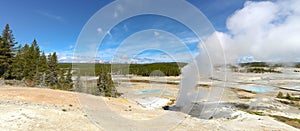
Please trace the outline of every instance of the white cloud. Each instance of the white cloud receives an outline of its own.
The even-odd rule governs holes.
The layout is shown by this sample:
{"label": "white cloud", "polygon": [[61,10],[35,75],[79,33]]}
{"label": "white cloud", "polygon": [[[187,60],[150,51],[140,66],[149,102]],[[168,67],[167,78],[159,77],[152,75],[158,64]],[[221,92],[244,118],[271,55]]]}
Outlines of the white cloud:
{"label": "white cloud", "polygon": [[[227,60],[232,62],[237,60],[240,56],[253,56],[255,60],[264,61],[270,61],[274,60],[285,61],[296,61],[300,55],[300,10],[299,8],[300,4],[300,0],[279,0],[275,2],[267,1],[257,2],[253,2],[249,1],[245,3],[244,8],[236,11],[232,16],[228,18],[227,23],[227,28],[229,29],[229,33],[216,32],[217,35],[210,37],[214,37],[218,36],[223,46],[227,56]],[[208,44],[211,41],[207,41]]]}

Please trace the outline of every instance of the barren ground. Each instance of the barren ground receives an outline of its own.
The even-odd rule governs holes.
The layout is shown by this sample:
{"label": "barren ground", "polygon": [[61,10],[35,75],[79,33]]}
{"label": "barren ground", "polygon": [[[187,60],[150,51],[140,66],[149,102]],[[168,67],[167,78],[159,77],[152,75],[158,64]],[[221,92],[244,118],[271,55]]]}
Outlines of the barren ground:
{"label": "barren ground", "polygon": [[20,87],[2,86],[0,89],[0,129],[3,130],[105,130],[187,130],[270,130],[297,130],[297,129],[283,123],[279,122],[268,116],[258,116],[239,111],[236,112],[236,117],[233,119],[218,119],[208,120],[198,119],[179,112],[169,111],[165,111],[161,109],[149,110],[145,109],[139,105],[125,98],[106,98],[85,94],[63,91],[47,89]]}

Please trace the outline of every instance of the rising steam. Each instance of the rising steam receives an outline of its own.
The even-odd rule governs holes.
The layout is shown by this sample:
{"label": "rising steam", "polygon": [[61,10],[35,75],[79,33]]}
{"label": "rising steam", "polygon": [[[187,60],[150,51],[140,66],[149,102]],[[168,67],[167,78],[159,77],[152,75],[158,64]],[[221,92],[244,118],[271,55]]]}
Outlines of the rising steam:
{"label": "rising steam", "polygon": [[[188,112],[194,102],[205,98],[207,102],[217,102],[220,98],[224,89],[219,85],[214,86],[214,81],[211,81],[212,89],[210,92],[206,92],[196,87],[197,83],[202,79],[216,77],[222,80],[226,81],[226,72],[221,73],[216,73],[215,66],[221,65],[225,68],[225,63],[235,63],[240,62],[239,59],[243,57],[250,56],[259,61],[274,62],[286,62],[299,61],[300,51],[300,23],[299,25],[300,18],[300,0],[279,0],[274,2],[268,1],[255,2],[249,1],[245,2],[243,9],[238,10],[231,16],[227,20],[227,27],[228,31],[226,33],[220,32],[215,32],[205,41],[199,44],[200,54],[195,59],[195,60],[182,69],[182,79],[180,87],[180,93],[177,101],[176,106],[181,108],[184,112]],[[225,52],[226,56],[222,53]]]}

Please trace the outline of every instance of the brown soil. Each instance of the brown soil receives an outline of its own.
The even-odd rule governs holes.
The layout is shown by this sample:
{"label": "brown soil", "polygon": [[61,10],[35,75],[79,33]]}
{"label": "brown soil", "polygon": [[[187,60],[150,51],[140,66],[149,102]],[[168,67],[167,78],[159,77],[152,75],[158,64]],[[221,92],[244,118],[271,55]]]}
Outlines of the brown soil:
{"label": "brown soil", "polygon": [[0,88],[0,98],[3,100],[11,100],[28,102],[32,103],[53,105],[62,106],[72,106],[79,107],[79,102],[75,93],[71,92],[62,91],[58,90],[45,89],[39,88],[26,88],[28,87],[20,88],[12,87],[9,87],[5,88]]}

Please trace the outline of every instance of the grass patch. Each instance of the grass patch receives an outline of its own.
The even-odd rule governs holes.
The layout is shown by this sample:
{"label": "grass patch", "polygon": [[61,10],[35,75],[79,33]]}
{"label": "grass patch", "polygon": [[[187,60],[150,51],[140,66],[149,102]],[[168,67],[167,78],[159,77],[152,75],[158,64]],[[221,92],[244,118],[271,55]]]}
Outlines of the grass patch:
{"label": "grass patch", "polygon": [[248,112],[247,113],[256,115],[261,116],[265,116],[263,112],[256,111],[248,110],[243,110],[244,112]]}
{"label": "grass patch", "polygon": [[288,104],[295,107],[298,107],[299,111],[300,109],[300,105],[298,104],[293,104],[295,103],[291,104]]}
{"label": "grass patch", "polygon": [[284,99],[282,100],[277,100],[280,102],[284,104],[292,106],[298,108],[300,111],[300,103],[299,105],[300,98],[294,97],[292,96],[288,93],[284,96],[282,92],[279,92],[277,96],[275,97],[277,98]]}
{"label": "grass patch", "polygon": [[284,117],[284,116],[270,115],[272,117],[279,121],[283,122],[287,124],[296,128],[300,129],[300,119],[295,119]]}
{"label": "grass patch", "polygon": [[[274,118],[276,119],[276,120],[284,123],[294,127],[300,129],[300,119],[293,118],[283,117],[285,116],[271,115],[267,115]],[[247,112],[247,113],[256,115],[260,116],[264,116],[266,115],[262,112],[250,110],[243,110],[241,111]]]}
{"label": "grass patch", "polygon": [[[276,120],[284,123],[294,127],[300,129],[300,119],[291,118],[283,117],[285,116],[272,115],[268,115],[271,117],[275,118]],[[258,115],[260,116],[264,116],[266,115],[262,112],[255,111],[249,110],[242,110],[250,114]]]}
{"label": "grass patch", "polygon": [[254,97],[242,96],[238,96],[239,99],[252,99]]}

